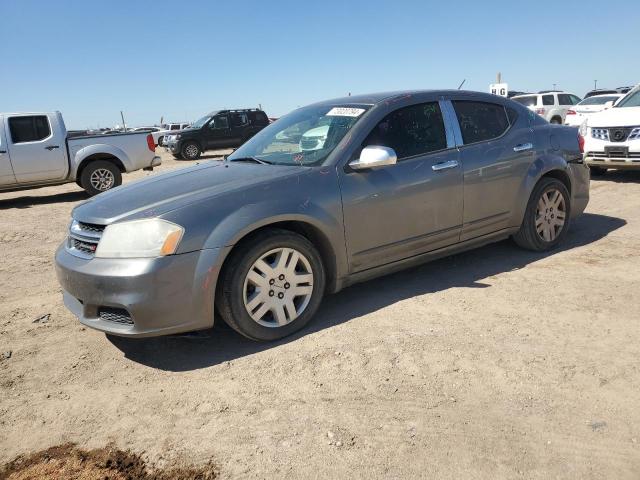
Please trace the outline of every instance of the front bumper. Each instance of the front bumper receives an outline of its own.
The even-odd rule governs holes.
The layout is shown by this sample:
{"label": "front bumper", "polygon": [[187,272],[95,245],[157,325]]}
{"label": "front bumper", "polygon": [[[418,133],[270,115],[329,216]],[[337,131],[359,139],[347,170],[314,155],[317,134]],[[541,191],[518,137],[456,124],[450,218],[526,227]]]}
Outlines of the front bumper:
{"label": "front bumper", "polygon": [[594,167],[608,168],[621,169],[640,170],[640,154],[637,154],[632,157],[623,158],[617,157],[613,157],[605,155],[604,152],[588,152],[585,156],[584,160],[587,165]]}
{"label": "front bumper", "polygon": [[[89,260],[79,258],[67,252],[63,243],[55,254],[56,273],[63,290],[64,304],[86,326],[115,335],[134,337],[156,336],[209,328],[214,325],[214,294],[222,257],[222,249],[210,249],[158,258],[112,259],[93,258]],[[125,310],[130,316],[131,324],[123,324],[108,320],[108,315],[99,315],[107,309]]]}

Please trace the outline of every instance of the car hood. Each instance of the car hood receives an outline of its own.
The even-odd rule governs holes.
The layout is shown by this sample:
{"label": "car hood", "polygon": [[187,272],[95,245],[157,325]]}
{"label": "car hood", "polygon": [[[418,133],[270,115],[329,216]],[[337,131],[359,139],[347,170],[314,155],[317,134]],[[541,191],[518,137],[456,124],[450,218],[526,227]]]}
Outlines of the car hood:
{"label": "car hood", "polygon": [[120,221],[159,216],[192,203],[218,196],[241,189],[245,189],[278,178],[289,176],[300,172],[306,167],[290,166],[260,165],[241,162],[211,162],[206,163],[151,177],[141,181],[131,183],[101,194],[74,208],[72,215],[75,219],[83,222],[104,225]]}
{"label": "car hood", "polygon": [[635,126],[640,126],[640,107],[622,107],[608,109],[590,116],[588,122],[588,126],[593,127],[612,127]]}

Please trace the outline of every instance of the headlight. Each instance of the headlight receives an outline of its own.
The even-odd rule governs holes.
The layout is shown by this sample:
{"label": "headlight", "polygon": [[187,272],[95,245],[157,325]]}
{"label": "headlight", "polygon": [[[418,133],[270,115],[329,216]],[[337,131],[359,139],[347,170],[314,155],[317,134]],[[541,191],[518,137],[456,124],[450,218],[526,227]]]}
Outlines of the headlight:
{"label": "headlight", "polygon": [[144,219],[108,225],[103,232],[96,250],[95,257],[102,258],[130,258],[155,257],[174,254],[184,233],[183,227],[161,219]]}

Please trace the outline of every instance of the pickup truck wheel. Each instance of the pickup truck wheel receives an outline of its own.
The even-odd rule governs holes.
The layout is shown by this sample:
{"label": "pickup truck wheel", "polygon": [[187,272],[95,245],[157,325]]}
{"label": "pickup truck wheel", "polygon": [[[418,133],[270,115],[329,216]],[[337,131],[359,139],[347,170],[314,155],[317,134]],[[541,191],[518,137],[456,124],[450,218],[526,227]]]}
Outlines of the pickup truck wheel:
{"label": "pickup truck wheel", "polygon": [[216,305],[225,322],[235,330],[250,339],[261,341],[273,341],[289,335],[303,328],[311,319],[320,305],[325,287],[325,274],[321,258],[315,247],[306,238],[292,232],[274,229],[255,237],[232,252],[219,279]]}
{"label": "pickup truck wheel", "polygon": [[588,167],[590,168],[590,172],[592,176],[600,176],[604,175],[607,171],[607,169],[602,167]]}
{"label": "pickup truck wheel", "polygon": [[538,183],[531,194],[520,229],[513,237],[516,243],[523,248],[535,251],[546,251],[554,248],[563,240],[567,233],[569,227],[570,211],[570,196],[568,190],[562,182],[554,178],[543,178]]}
{"label": "pickup truck wheel", "polygon": [[184,159],[191,160],[195,160],[200,156],[201,152],[200,147],[194,142],[188,142],[183,145],[180,153]]}
{"label": "pickup truck wheel", "polygon": [[80,178],[80,186],[84,189],[92,196],[111,189],[122,184],[122,177],[118,168],[112,162],[101,160],[92,161],[92,162],[83,169]]}

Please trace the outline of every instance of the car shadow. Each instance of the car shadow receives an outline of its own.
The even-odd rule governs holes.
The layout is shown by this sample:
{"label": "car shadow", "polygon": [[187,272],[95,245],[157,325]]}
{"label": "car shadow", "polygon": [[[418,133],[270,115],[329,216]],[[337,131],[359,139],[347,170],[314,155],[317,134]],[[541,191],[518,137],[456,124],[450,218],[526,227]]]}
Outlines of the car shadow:
{"label": "car shadow", "polygon": [[640,183],[640,170],[608,170],[604,175],[598,176],[594,176],[590,179],[597,182],[604,181],[612,181],[618,183]]}
{"label": "car shadow", "polygon": [[80,191],[68,192],[50,195],[29,195],[8,199],[0,200],[0,210],[5,210],[15,208],[29,208],[33,206],[60,203],[76,202],[88,199],[90,197],[85,191],[81,190]]}
{"label": "car shadow", "polygon": [[187,371],[208,367],[282,345],[315,332],[338,325],[408,298],[457,287],[468,288],[491,288],[482,279],[501,273],[516,270],[557,253],[593,243],[625,225],[626,221],[619,218],[595,214],[584,214],[573,222],[571,229],[561,248],[545,253],[536,253],[521,249],[508,240],[445,258],[348,288],[334,295],[327,296],[313,321],[302,331],[277,342],[259,343],[247,339],[236,333],[217,317],[214,329],[185,335],[138,339],[107,336],[108,340],[129,359],[147,366],[168,371]]}

